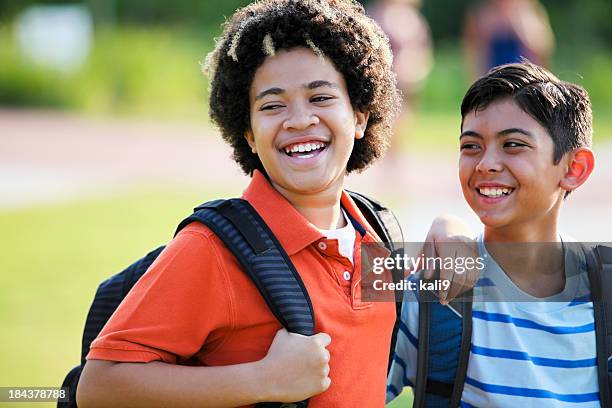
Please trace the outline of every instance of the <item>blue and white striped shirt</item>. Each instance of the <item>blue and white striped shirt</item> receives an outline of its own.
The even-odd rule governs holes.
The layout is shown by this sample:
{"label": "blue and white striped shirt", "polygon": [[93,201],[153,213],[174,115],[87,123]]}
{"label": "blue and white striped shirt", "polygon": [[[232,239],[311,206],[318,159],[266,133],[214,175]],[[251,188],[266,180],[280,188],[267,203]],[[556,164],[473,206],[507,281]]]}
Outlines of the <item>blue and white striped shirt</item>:
{"label": "blue and white striped shirt", "polygon": [[[485,260],[485,268],[474,291],[472,340],[466,380],[461,400],[461,407],[600,407],[599,402],[593,305],[591,301],[587,273],[584,255],[581,251],[565,250],[566,285],[564,291],[549,298],[537,299],[520,290],[494,261],[480,242],[480,251]],[[394,359],[388,379],[387,400],[392,400],[407,386],[413,387],[416,375],[419,306],[414,292],[406,290]],[[509,290],[513,299],[525,299],[525,301],[495,302],[478,300],[478,295],[485,287],[490,301],[491,288],[502,291],[506,297]]]}

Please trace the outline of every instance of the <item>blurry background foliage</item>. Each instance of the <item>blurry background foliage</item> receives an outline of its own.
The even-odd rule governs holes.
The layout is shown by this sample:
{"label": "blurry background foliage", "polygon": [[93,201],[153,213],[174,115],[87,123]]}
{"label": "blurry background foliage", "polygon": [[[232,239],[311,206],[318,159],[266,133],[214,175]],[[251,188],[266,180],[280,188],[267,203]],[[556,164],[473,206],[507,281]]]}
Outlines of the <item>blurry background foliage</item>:
{"label": "blurry background foliage", "polygon": [[[72,1],[0,0],[0,105],[47,107],[106,114],[131,114],[206,119],[206,78],[200,72],[199,63],[212,46],[214,37],[220,33],[220,23],[237,8],[249,2],[242,0],[207,1],[180,0],[91,0],[78,3],[87,5],[92,12],[95,30],[91,53],[86,63],[74,73],[60,74],[25,62],[15,44],[12,25],[15,16],[32,4],[76,4]],[[589,90],[597,114],[612,109],[612,82],[608,77],[612,69],[612,39],[611,8],[609,0],[544,0],[543,4],[547,9],[556,38],[557,45],[551,68],[563,79],[580,83]],[[474,2],[450,0],[424,0],[422,10],[430,25],[434,39],[435,65],[422,92],[419,110],[428,114],[457,112],[458,106],[469,80],[465,74],[460,38],[465,9]]]}

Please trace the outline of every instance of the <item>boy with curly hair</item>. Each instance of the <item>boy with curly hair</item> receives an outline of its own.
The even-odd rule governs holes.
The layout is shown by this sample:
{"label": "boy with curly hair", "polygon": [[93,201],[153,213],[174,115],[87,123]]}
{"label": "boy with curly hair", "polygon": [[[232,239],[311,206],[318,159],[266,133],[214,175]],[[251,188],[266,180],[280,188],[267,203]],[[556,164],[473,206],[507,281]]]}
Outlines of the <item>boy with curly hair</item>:
{"label": "boy with curly hair", "polygon": [[91,347],[78,389],[78,403],[82,406],[180,406],[233,407],[272,401],[291,403],[309,398],[310,407],[382,407],[385,399],[385,384],[390,338],[395,319],[395,304],[362,302],[358,294],[361,275],[359,244],[380,240],[343,188],[346,173],[362,170],[383,154],[389,142],[391,125],[399,105],[388,40],[355,0],[270,0],[251,4],[235,12],[205,64],[210,76],[210,116],[234,151],[234,158],[252,180],[243,196],[264,219],[296,266],[313,302],[316,335],[307,337],[285,331],[231,253],[207,227],[193,222],[178,234],[124,300]]}

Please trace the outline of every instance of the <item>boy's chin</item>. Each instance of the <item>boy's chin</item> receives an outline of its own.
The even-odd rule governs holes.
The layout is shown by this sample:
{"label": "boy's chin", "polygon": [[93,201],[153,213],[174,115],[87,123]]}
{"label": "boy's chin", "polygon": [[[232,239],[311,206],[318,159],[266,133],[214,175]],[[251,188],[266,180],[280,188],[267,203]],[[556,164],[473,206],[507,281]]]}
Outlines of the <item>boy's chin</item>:
{"label": "boy's chin", "polygon": [[490,228],[496,229],[503,228],[507,226],[513,222],[507,215],[503,214],[496,214],[491,211],[485,210],[479,211],[475,210],[474,211],[479,218],[482,223],[485,227]]}
{"label": "boy's chin", "polygon": [[318,174],[318,172],[307,173],[290,175],[285,175],[284,179],[277,182],[275,184],[279,185],[285,189],[291,191],[295,194],[301,194],[308,195],[318,193],[329,189],[337,178],[332,175],[326,174]]}

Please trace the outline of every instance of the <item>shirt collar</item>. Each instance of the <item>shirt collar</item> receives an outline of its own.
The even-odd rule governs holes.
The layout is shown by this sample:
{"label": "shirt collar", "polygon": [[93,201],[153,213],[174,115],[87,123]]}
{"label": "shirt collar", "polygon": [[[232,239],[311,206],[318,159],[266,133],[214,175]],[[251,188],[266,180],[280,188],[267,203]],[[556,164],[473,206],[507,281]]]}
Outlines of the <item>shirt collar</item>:
{"label": "shirt collar", "polygon": [[[243,194],[242,198],[248,201],[265,221],[289,256],[291,256],[324,237],[318,229],[301,215],[278,191],[274,189],[265,176],[255,169],[251,182]],[[347,213],[349,219],[364,238],[368,236],[368,240],[379,241],[376,234],[366,221],[363,215],[354,202],[344,190],[341,199],[341,204]]]}

